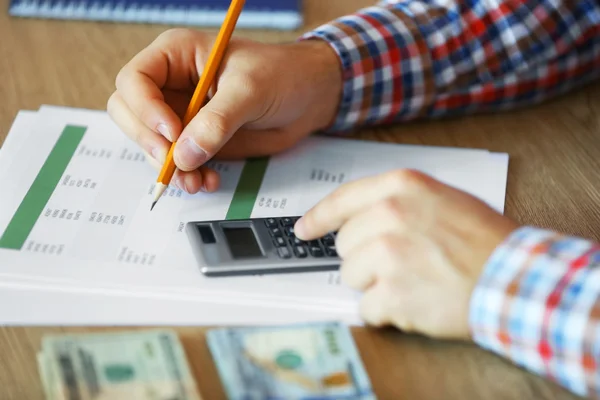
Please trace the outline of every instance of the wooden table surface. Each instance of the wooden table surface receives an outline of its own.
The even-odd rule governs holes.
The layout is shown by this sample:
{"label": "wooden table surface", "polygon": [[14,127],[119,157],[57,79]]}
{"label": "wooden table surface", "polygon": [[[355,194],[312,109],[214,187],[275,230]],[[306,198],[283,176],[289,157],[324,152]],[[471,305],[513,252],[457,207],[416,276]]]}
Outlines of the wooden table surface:
{"label": "wooden table surface", "polygon": [[[361,132],[358,137],[395,142],[483,148],[507,153],[511,156],[505,213],[524,224],[533,224],[600,240],[600,85],[596,84],[537,107],[502,114],[474,116],[431,122],[420,122]],[[104,109],[109,95],[113,91],[115,74],[133,55],[168,27],[162,26],[11,19],[6,13],[8,0],[0,0],[0,144],[19,109],[36,109],[42,104]],[[360,351],[379,398],[388,399],[565,399],[574,397],[558,387],[472,345],[436,341],[391,330],[352,329]],[[42,399],[42,393],[35,358],[42,336],[49,332],[92,330],[100,328],[72,327],[5,327],[0,329],[0,399]],[[375,2],[366,0],[306,0],[305,10],[308,24],[300,31],[284,33],[240,30],[236,34],[271,42],[294,40],[300,33],[338,16]],[[178,328],[203,397],[210,399],[223,398],[223,393],[204,341],[204,327]]]}

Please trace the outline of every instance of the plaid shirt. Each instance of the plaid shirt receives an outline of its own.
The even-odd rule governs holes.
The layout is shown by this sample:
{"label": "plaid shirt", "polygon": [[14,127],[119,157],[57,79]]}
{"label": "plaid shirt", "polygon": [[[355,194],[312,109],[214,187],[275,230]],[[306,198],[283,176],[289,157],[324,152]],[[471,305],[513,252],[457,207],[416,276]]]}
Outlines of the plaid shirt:
{"label": "plaid shirt", "polygon": [[[441,0],[386,1],[333,21],[304,35],[301,39],[318,38],[327,41],[338,54],[343,70],[343,93],[337,117],[330,132],[344,132],[360,126],[391,123],[420,118],[432,118],[487,111],[496,111],[534,104],[566,92],[597,78],[600,72],[600,7],[595,1],[525,0],[488,1],[452,2]],[[600,251],[600,245],[580,238],[568,237],[533,227],[522,227],[498,248],[490,259],[472,296],[470,322],[473,339],[481,346],[510,359],[531,371],[552,379],[578,395],[600,397]]]}

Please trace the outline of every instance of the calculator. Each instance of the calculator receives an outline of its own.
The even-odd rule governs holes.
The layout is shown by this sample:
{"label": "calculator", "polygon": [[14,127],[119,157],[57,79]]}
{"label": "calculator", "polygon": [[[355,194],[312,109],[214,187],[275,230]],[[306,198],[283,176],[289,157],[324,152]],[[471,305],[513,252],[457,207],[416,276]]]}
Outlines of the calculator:
{"label": "calculator", "polygon": [[330,233],[316,240],[302,241],[295,236],[294,225],[299,218],[297,215],[287,217],[256,218],[229,220],[197,221],[188,222],[185,227],[186,234],[201,272],[208,276],[252,275],[262,274],[328,271],[339,270],[340,259],[336,251],[335,242],[336,232]]}

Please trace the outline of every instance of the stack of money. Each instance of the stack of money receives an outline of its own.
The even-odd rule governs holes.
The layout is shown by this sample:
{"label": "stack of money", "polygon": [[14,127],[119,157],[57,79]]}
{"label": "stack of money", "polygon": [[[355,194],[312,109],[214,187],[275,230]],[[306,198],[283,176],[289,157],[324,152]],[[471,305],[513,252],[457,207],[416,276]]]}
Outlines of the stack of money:
{"label": "stack of money", "polygon": [[207,332],[207,342],[228,399],[232,400],[251,399],[376,399],[370,381],[361,360],[349,328],[336,322],[283,326],[272,326],[216,329]]}
{"label": "stack of money", "polygon": [[43,387],[48,400],[128,399],[153,400],[201,400],[187,361],[184,350],[176,333],[168,330],[139,331],[48,336],[43,338],[41,351],[38,355],[38,364]]}

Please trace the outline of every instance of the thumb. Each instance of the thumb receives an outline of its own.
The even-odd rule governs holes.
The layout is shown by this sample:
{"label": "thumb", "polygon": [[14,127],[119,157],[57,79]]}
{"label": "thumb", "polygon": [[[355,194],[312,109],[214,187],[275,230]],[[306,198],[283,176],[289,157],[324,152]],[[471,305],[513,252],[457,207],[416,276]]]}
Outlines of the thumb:
{"label": "thumb", "polygon": [[227,142],[240,127],[256,116],[256,106],[261,103],[250,96],[240,96],[239,86],[230,84],[221,86],[210,101],[203,107],[184,129],[176,144],[173,155],[175,163],[180,170],[187,171],[196,169],[214,156]]}

